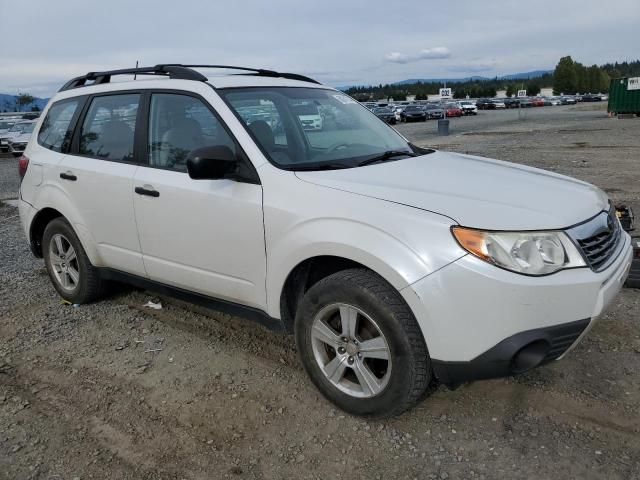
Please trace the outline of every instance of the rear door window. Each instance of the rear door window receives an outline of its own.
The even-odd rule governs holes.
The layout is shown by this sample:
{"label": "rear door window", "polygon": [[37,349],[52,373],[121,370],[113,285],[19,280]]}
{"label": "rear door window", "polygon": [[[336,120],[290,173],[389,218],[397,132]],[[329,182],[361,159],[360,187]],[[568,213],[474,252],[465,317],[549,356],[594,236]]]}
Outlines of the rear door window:
{"label": "rear door window", "polygon": [[80,104],[80,98],[73,98],[75,99],[61,101],[52,105],[43,121],[39,131],[37,140],[40,145],[51,150],[58,152],[62,152],[67,149],[71,140],[72,132],[72,127],[71,123]]}
{"label": "rear door window", "polygon": [[122,94],[94,97],[83,121],[80,133],[79,154],[96,158],[129,162],[134,161],[134,134],[140,99],[140,94]]}

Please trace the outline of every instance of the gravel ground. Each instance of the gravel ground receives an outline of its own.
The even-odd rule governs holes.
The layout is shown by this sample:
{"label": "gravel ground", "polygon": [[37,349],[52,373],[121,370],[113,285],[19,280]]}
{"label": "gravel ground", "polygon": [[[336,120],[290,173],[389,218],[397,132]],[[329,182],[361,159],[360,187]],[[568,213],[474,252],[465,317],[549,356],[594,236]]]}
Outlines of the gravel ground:
{"label": "gravel ground", "polygon": [[17,173],[18,167],[18,159],[6,154],[0,153],[0,201],[7,199],[17,198],[17,192],[19,188],[19,178]]}
{"label": "gravel ground", "polygon": [[[639,324],[640,290],[625,289],[589,335],[566,359],[516,378],[479,382],[450,391],[442,387],[416,408],[399,417],[383,421],[367,421],[342,414],[320,396],[307,379],[297,359],[292,338],[274,334],[246,321],[162,299],[164,309],[157,311],[141,307],[153,296],[145,292],[125,290],[103,301],[78,308],[63,305],[48,280],[42,261],[31,257],[12,206],[0,207],[0,479],[72,479],[349,478],[396,479],[591,478],[640,479],[640,341]],[[418,144],[512,160],[575,176],[602,186],[615,200],[629,202],[640,212],[640,120],[608,120],[601,109],[585,106],[532,109],[519,121],[516,112],[482,112],[478,117],[454,120],[451,137],[435,137],[435,122],[398,126],[401,131]],[[0,157],[0,198],[16,197],[16,161]]]}

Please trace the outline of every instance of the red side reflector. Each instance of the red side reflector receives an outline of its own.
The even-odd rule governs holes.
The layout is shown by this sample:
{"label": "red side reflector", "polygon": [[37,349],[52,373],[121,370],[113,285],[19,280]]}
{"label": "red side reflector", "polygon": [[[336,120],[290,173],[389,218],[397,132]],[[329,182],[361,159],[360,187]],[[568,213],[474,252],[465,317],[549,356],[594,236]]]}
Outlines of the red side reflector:
{"label": "red side reflector", "polygon": [[20,179],[24,178],[25,175],[27,171],[29,163],[29,158],[24,155],[22,155],[19,160],[18,168],[19,172]]}

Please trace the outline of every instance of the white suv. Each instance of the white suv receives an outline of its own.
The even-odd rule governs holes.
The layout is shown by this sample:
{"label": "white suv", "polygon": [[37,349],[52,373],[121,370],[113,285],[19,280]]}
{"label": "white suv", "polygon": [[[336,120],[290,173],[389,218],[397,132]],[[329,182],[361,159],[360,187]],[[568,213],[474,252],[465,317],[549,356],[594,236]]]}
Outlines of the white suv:
{"label": "white suv", "polygon": [[[109,281],[123,281],[255,319],[272,328],[294,333],[302,363],[318,389],[339,407],[354,414],[372,416],[396,415],[420,400],[434,379],[452,387],[473,380],[517,374],[562,357],[587,331],[621,287],[631,264],[631,238],[622,230],[605,193],[592,185],[553,173],[494,160],[417,148],[351,97],[300,75],[248,69],[209,78],[185,65],[160,65],[150,68],[94,73],[73,79],[50,101],[21,160],[20,216],[34,254],[43,258],[54,286],[63,298],[77,304],[98,299]],[[302,104],[330,112],[320,129],[305,128],[296,109]],[[135,73],[139,80],[111,83],[113,76]]]}

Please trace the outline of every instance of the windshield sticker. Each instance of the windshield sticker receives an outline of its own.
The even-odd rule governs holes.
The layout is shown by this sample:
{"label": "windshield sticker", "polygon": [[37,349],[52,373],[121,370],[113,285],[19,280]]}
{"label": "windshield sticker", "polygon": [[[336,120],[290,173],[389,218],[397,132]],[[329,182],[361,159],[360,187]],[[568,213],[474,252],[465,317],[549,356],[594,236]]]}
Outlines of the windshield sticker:
{"label": "windshield sticker", "polygon": [[356,101],[345,95],[337,94],[332,96],[343,104],[354,104],[357,102]]}

